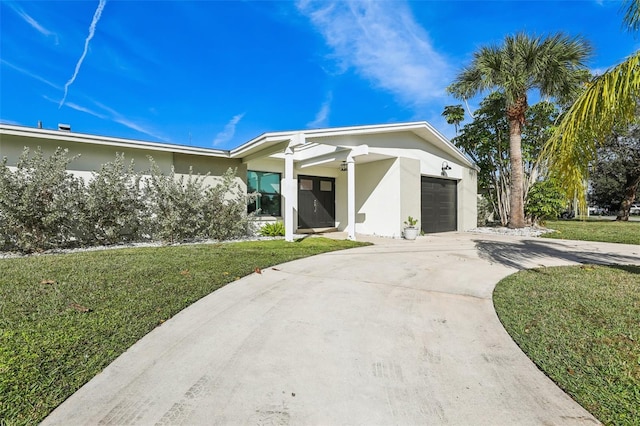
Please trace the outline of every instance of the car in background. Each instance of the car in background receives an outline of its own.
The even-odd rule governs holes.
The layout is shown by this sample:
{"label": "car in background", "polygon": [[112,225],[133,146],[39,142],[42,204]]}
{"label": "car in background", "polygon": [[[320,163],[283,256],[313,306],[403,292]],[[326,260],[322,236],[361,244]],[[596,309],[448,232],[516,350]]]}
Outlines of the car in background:
{"label": "car in background", "polygon": [[640,215],[640,204],[632,204],[630,208],[630,214],[633,215]]}
{"label": "car in background", "polygon": [[602,207],[596,206],[589,206],[588,209],[589,215],[604,215],[608,214],[608,209]]}

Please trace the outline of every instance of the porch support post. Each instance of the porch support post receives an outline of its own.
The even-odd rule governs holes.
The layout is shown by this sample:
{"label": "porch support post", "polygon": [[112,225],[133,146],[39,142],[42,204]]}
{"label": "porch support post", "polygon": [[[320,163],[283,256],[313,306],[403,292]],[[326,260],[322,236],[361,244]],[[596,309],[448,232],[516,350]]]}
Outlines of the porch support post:
{"label": "porch support post", "polygon": [[356,216],[355,211],[355,165],[353,157],[350,155],[346,159],[347,167],[347,232],[349,240],[356,240],[355,233],[355,220]]}
{"label": "porch support post", "polygon": [[293,159],[293,151],[291,147],[287,147],[285,151],[284,183],[283,187],[284,203],[284,215],[285,237],[285,241],[289,242],[293,242],[294,229],[293,231],[294,223],[294,197],[296,188],[294,184],[293,173],[294,168]]}

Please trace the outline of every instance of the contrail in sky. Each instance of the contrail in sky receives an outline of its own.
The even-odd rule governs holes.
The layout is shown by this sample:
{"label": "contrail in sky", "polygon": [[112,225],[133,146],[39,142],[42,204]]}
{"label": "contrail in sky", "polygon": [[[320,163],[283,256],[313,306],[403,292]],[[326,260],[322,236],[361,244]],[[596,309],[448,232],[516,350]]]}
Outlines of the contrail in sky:
{"label": "contrail in sky", "polygon": [[100,0],[89,29],[89,34],[85,41],[84,51],[81,56],[76,65],[74,73],[64,87],[64,95],[61,101],[60,100],[59,108],[61,108],[65,101],[68,93],[68,89],[75,80],[82,64],[88,51],[89,43],[94,35],[96,26],[101,16],[103,10],[107,0]]}
{"label": "contrail in sky", "polygon": [[213,142],[214,146],[229,142],[235,134],[236,127],[240,120],[244,117],[245,113],[242,113],[235,116],[227,123],[222,131],[217,134]]}

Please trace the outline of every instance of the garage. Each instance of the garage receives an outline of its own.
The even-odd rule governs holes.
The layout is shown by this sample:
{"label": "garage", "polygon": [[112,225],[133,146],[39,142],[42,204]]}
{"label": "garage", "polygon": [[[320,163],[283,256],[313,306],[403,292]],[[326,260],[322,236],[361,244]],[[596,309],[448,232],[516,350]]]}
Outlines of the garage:
{"label": "garage", "polygon": [[455,180],[421,176],[421,228],[424,233],[432,233],[453,231],[457,231],[457,181]]}

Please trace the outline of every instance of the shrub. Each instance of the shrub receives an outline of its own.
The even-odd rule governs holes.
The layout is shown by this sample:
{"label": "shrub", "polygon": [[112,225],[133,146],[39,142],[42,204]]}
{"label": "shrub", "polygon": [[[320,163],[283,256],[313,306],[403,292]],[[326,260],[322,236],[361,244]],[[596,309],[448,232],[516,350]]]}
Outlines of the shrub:
{"label": "shrub", "polygon": [[223,174],[221,183],[208,188],[205,195],[206,200],[205,207],[205,219],[208,237],[217,240],[226,240],[240,238],[252,235],[255,231],[253,223],[249,219],[247,212],[247,196],[235,179],[236,171],[230,168]]}
{"label": "shrub", "polygon": [[40,147],[30,156],[29,148],[25,148],[17,163],[15,172],[10,170],[4,157],[0,171],[0,225],[3,229],[0,233],[5,242],[23,252],[30,252],[67,246],[77,241],[77,225],[81,219],[81,203],[84,198],[84,186],[82,180],[66,172],[66,167],[73,159],[68,157],[68,151],[59,148],[50,156],[45,158]]}
{"label": "shrub", "polygon": [[0,206],[0,250],[7,250],[11,249],[10,242],[10,237],[8,233],[8,227],[6,218],[2,208]]}
{"label": "shrub", "polygon": [[174,168],[167,176],[163,175],[153,159],[149,158],[151,163],[150,176],[145,182],[145,194],[150,215],[149,230],[152,236],[170,243],[205,237],[205,209],[206,201],[205,194],[204,177],[194,175],[190,172],[187,179],[182,175],[176,180]]}
{"label": "shrub", "polygon": [[6,157],[0,167],[0,249],[14,249],[30,252],[79,244],[112,244],[148,238],[170,242],[209,238],[223,240],[245,237],[255,231],[247,213],[247,197],[235,178],[235,171],[230,169],[222,176],[219,185],[205,186],[205,177],[190,175],[176,177],[174,170],[165,176],[151,158],[149,176],[143,177],[134,171],[133,162],[125,163],[124,155],[118,154],[115,160],[102,166],[85,187],[83,180],[66,171],[66,167],[73,159],[68,157],[67,151],[60,148],[46,159],[39,148],[31,157],[27,148],[23,153],[14,172],[9,169]]}
{"label": "shrub", "polygon": [[145,211],[140,184],[141,176],[133,171],[133,160],[125,167],[124,154],[117,154],[114,161],[104,164],[99,171],[94,174],[87,187],[82,228],[84,241],[90,243],[109,244],[141,239],[142,223]]}
{"label": "shrub", "polygon": [[550,179],[549,180],[539,181],[533,184],[529,191],[525,207],[525,214],[530,217],[533,224],[539,223],[543,224],[546,219],[555,219],[563,211],[566,204],[566,199],[558,184],[554,180]]}
{"label": "shrub", "polygon": [[259,232],[261,236],[272,236],[270,237],[279,236],[285,236],[285,230],[283,222],[277,221],[279,222],[275,222],[267,223],[262,226]]}

